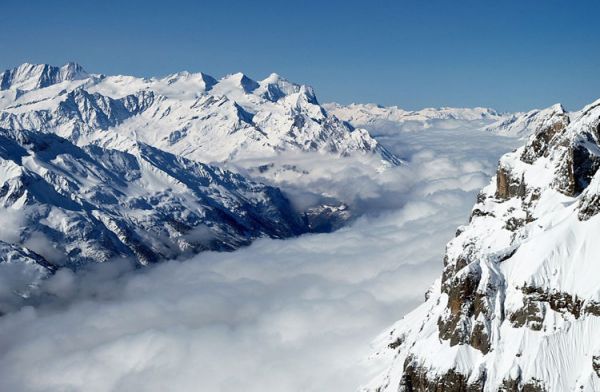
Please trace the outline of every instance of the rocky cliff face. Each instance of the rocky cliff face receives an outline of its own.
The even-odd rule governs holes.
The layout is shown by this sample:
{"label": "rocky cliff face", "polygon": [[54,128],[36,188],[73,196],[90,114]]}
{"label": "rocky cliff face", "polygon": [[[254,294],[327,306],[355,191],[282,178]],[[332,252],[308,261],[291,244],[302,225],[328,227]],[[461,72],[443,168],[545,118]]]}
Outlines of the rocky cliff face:
{"label": "rocky cliff face", "polygon": [[480,192],[468,225],[461,226],[447,246],[442,277],[428,293],[426,302],[399,322],[381,340],[386,347],[380,355],[391,349],[395,356],[391,368],[366,389],[379,391],[600,391],[598,358],[600,354],[600,264],[598,260],[600,246],[596,238],[600,230],[600,171],[600,100],[578,112],[567,114],[561,106],[554,106],[535,119],[528,129],[532,134],[523,147],[502,157],[492,183]]}

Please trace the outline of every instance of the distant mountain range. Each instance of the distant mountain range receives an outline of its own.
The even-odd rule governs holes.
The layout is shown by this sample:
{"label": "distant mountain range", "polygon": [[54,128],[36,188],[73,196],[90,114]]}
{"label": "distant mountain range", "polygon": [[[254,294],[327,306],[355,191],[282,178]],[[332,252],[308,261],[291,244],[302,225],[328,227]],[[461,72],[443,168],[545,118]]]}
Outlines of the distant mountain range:
{"label": "distant mountain range", "polygon": [[181,72],[161,78],[139,78],[128,76],[109,76],[87,73],[78,64],[70,63],[62,67],[25,64],[0,74],[0,126],[11,129],[30,129],[54,133],[78,145],[94,144],[115,149],[125,150],[139,141],[183,157],[204,162],[220,162],[255,157],[274,156],[286,151],[314,151],[339,155],[347,155],[356,152],[379,155],[386,161],[397,165],[397,159],[363,130],[353,128],[326,113],[317,100],[311,87],[292,83],[275,74],[257,83],[241,73],[226,76],[219,80],[202,73]]}
{"label": "distant mountain range", "polygon": [[415,111],[410,111],[394,106],[388,107],[372,104],[358,104],[342,105],[334,103],[329,103],[323,105],[329,113],[357,127],[363,127],[378,135],[389,133],[431,130],[459,130],[469,129],[480,130],[510,137],[527,138],[531,132],[556,111],[564,110],[561,105],[557,104],[545,109],[519,113],[499,113],[493,109],[487,108],[428,108]]}

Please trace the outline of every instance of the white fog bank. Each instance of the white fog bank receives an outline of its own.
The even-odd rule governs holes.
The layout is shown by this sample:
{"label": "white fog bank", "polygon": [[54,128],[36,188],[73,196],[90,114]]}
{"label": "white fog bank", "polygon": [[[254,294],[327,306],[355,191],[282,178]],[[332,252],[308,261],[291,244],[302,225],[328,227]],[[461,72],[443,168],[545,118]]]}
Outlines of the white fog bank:
{"label": "white fog bank", "polygon": [[[249,391],[352,391],[368,381],[379,367],[367,361],[373,338],[421,302],[427,289],[440,274],[445,243],[454,235],[457,226],[466,222],[477,191],[489,181],[500,155],[516,146],[518,141],[477,131],[439,130],[382,135],[379,141],[408,161],[408,165],[388,170],[379,182],[375,178],[364,185],[376,212],[363,216],[350,226],[330,234],[307,235],[289,240],[259,240],[249,247],[230,253],[204,253],[184,262],[172,261],[138,272],[117,275],[114,271],[91,273],[82,280],[66,271],[60,272],[44,286],[57,299],[50,304],[25,308],[0,318],[0,390],[13,391]],[[398,207],[382,210],[381,205]]]}

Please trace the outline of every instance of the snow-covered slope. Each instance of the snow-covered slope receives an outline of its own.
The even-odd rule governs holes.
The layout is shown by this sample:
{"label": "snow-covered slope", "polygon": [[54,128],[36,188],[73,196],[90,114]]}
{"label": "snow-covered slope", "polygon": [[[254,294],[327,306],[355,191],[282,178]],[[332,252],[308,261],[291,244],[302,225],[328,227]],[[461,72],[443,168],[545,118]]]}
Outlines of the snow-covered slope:
{"label": "snow-covered slope", "polygon": [[426,294],[426,302],[399,322],[380,338],[381,350],[377,356],[394,355],[391,367],[365,389],[378,391],[600,391],[600,282],[599,243],[596,237],[600,231],[600,111],[600,100],[578,112],[566,114],[561,106],[555,106],[543,113],[544,121],[533,120],[536,129],[524,146],[502,157],[495,178],[479,195],[468,225],[460,227],[447,246],[442,276]]}
{"label": "snow-covered slope", "polygon": [[377,134],[402,131],[419,131],[425,129],[479,129],[505,119],[507,115],[497,113],[495,110],[487,108],[427,108],[416,111],[407,111],[396,106],[388,107],[372,104],[358,104],[342,105],[335,103],[329,103],[323,105],[328,112],[343,120],[348,122],[357,127],[364,127],[370,130],[376,130]]}

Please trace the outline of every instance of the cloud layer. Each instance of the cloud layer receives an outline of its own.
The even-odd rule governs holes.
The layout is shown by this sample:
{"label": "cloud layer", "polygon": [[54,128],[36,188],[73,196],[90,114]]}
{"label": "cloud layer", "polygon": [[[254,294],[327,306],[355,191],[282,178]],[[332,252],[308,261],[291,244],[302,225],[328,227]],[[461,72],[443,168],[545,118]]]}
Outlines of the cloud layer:
{"label": "cloud layer", "polygon": [[189,391],[353,391],[378,371],[377,365],[366,361],[372,338],[424,299],[423,294],[440,272],[444,245],[453,235],[457,225],[465,222],[477,190],[487,183],[499,156],[513,146],[514,140],[473,132],[430,130],[382,137],[381,141],[410,161],[410,165],[367,176],[349,176],[331,182],[333,193],[355,192],[351,198],[367,213],[350,226],[330,234],[307,235],[284,241],[264,239],[234,253],[204,253],[188,260],[167,262],[140,272],[129,271],[127,265],[113,263],[74,275],[71,271],[60,271],[46,283],[31,305],[0,318],[0,390],[21,391]]}

